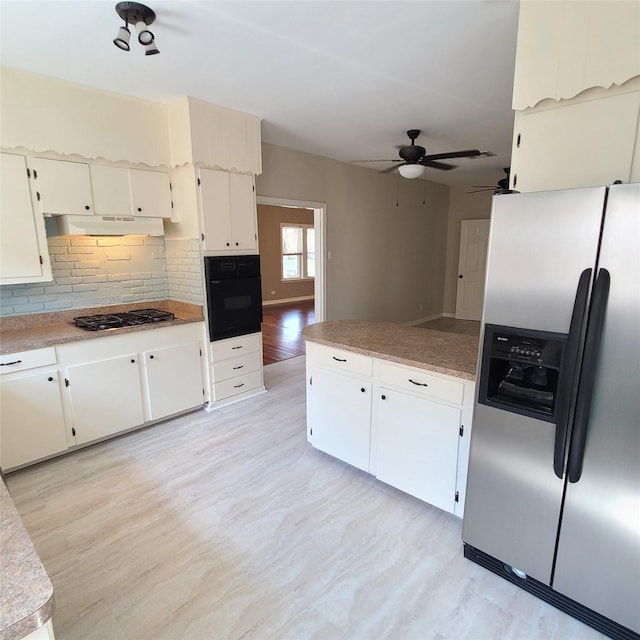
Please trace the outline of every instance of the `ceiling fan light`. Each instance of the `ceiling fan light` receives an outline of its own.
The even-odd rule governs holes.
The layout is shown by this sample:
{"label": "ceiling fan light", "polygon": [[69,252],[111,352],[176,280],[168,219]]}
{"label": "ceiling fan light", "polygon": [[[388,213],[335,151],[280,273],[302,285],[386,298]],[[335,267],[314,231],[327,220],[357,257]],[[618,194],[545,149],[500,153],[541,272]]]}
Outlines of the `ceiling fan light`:
{"label": "ceiling fan light", "polygon": [[406,164],[398,167],[398,170],[401,176],[408,179],[414,179],[422,176],[425,170],[425,166],[418,164]]}
{"label": "ceiling fan light", "polygon": [[117,37],[112,41],[117,47],[125,51],[129,51],[130,49],[129,43],[131,34],[129,30],[126,26],[120,26]]}

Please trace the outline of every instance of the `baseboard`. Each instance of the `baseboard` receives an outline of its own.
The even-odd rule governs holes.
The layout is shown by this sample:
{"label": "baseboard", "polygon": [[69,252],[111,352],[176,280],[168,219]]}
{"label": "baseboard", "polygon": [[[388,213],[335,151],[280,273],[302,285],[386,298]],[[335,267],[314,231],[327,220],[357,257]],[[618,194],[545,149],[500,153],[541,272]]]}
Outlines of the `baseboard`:
{"label": "baseboard", "polygon": [[441,313],[408,322],[403,323],[408,326],[413,326],[417,325],[437,319],[443,317],[450,317],[445,314]]}
{"label": "baseboard", "polygon": [[265,306],[276,305],[309,300],[314,300],[314,296],[300,296],[302,297],[297,297],[284,299],[270,300],[267,301],[263,300],[262,305]]}

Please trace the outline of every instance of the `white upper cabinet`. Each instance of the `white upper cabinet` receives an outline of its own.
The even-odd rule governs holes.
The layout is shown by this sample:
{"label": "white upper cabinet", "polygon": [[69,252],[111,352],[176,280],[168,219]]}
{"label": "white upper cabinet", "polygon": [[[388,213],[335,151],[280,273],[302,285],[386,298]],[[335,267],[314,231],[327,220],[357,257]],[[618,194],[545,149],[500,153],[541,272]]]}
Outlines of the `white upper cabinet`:
{"label": "white upper cabinet", "polygon": [[166,172],[125,168],[114,166],[90,164],[90,169],[95,213],[99,215],[142,216],[170,218],[172,214],[170,175]]}
{"label": "white upper cabinet", "polygon": [[39,158],[34,158],[34,166],[36,173],[36,181],[37,199],[40,204],[42,213],[46,215],[85,215],[94,214],[89,165],[85,163]]}
{"label": "white upper cabinet", "polygon": [[204,248],[207,251],[236,252],[257,252],[257,214],[252,175],[233,174],[222,171],[199,169],[200,206],[202,221]]}
{"label": "white upper cabinet", "polygon": [[51,280],[51,270],[43,218],[33,209],[25,156],[13,154],[1,153],[0,158],[0,284],[13,284]]}
{"label": "white upper cabinet", "polygon": [[91,165],[90,169],[95,215],[110,215],[129,216],[133,215],[130,189],[129,170],[121,167],[102,165]]}
{"label": "white upper cabinet", "polygon": [[261,118],[215,105],[189,97],[183,97],[168,107],[169,125],[171,144],[172,167],[200,163],[208,166],[241,173],[249,172],[255,175],[262,173],[261,146]]}
{"label": "white upper cabinet", "polygon": [[557,0],[553,2],[520,2],[517,49],[513,96],[513,109],[524,110],[548,98],[556,100],[573,98],[586,89],[594,87],[608,88],[615,84],[619,86],[640,73],[640,2],[594,0],[589,2],[563,1]]}
{"label": "white upper cabinet", "polygon": [[131,198],[134,215],[168,218],[172,217],[171,190],[170,177],[168,173],[156,171],[134,169],[130,169],[129,173],[131,188]]}

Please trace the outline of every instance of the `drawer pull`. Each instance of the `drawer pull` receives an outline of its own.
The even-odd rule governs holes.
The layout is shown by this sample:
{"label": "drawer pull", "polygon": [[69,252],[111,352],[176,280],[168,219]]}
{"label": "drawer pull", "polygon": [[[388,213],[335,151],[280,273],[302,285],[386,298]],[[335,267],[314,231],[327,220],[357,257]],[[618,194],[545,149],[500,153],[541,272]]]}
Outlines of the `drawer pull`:
{"label": "drawer pull", "polygon": [[48,381],[51,382],[55,379],[54,378],[50,376],[50,377],[47,378]]}
{"label": "drawer pull", "polygon": [[333,356],[333,359],[336,361],[340,362],[344,362],[348,361],[346,359],[342,359],[335,356]]}
{"label": "drawer pull", "polygon": [[245,383],[240,383],[242,384],[234,385],[234,388],[239,388],[245,385],[243,384]]}
{"label": "drawer pull", "polygon": [[238,370],[243,368],[244,366],[245,365],[241,365],[233,367],[233,370]]}
{"label": "drawer pull", "polygon": [[363,394],[366,390],[364,387],[361,387],[361,391]]}
{"label": "drawer pull", "polygon": [[415,385],[419,386],[428,387],[428,384],[415,381],[413,379],[409,379],[409,383],[410,382]]}
{"label": "drawer pull", "polygon": [[0,363],[0,366],[8,366],[17,364],[22,363],[22,360],[17,360],[15,361],[3,363]]}
{"label": "drawer pull", "polygon": [[243,348],[243,345],[238,345],[240,346],[234,346],[233,345],[232,350],[235,350]]}

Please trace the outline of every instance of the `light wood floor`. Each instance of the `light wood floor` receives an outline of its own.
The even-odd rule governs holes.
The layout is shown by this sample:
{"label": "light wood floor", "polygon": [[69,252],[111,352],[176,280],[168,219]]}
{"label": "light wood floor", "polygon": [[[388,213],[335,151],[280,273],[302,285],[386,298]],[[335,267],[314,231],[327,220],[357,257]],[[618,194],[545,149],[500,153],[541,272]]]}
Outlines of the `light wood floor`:
{"label": "light wood floor", "polygon": [[306,441],[304,357],[297,357],[265,367],[265,379],[269,392],[208,414],[199,411],[6,476],[7,484],[55,587],[54,626],[57,640],[282,640],[367,640],[518,639],[597,640],[603,636],[466,559],[462,556],[461,521],[311,448]]}

